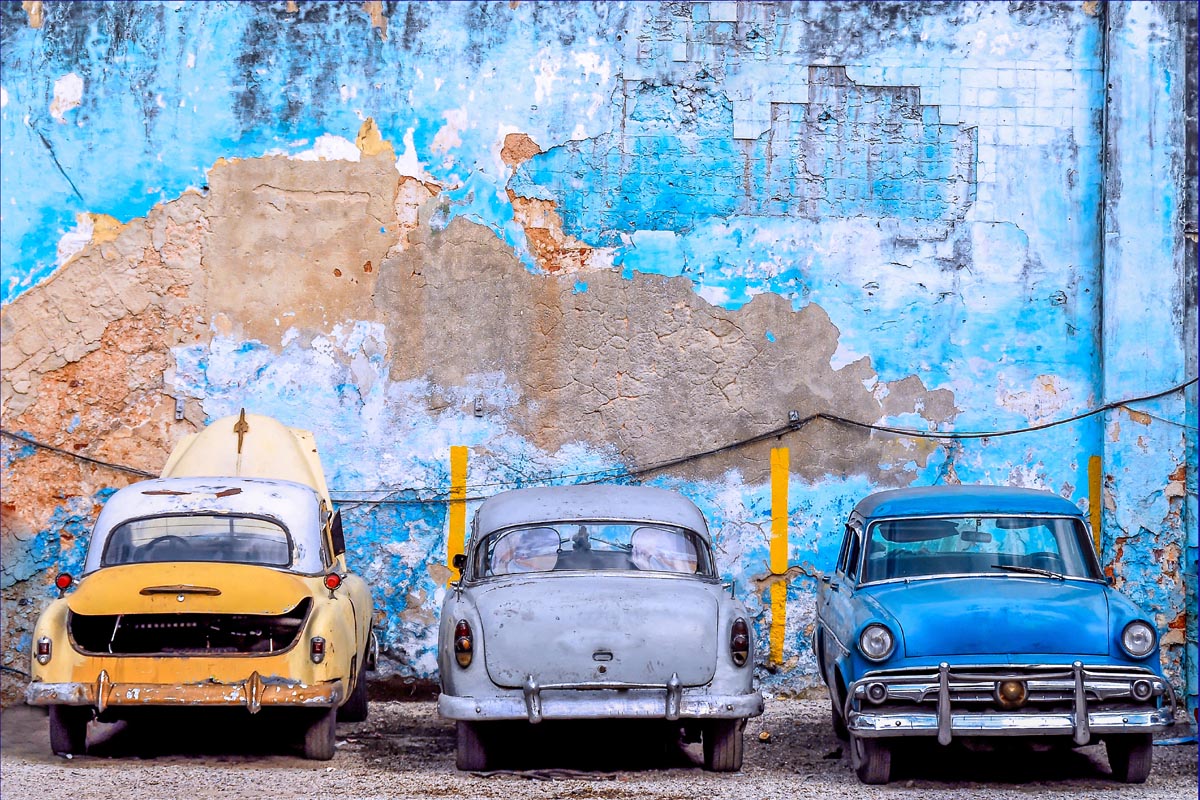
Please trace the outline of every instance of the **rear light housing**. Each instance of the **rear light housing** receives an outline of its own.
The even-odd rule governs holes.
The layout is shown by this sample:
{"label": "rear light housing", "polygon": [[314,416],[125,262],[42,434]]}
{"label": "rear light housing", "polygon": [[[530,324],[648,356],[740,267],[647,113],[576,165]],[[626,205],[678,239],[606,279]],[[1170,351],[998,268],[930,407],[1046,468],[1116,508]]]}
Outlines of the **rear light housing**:
{"label": "rear light housing", "polygon": [[52,642],[49,637],[43,636],[38,639],[36,646],[36,659],[39,664],[44,665],[50,661],[52,656]]}
{"label": "rear light housing", "polygon": [[749,661],[750,643],[750,638],[748,626],[744,618],[739,617],[734,622],[731,628],[730,639],[730,646],[731,658],[736,666],[743,666]]}
{"label": "rear light housing", "polygon": [[460,620],[456,625],[454,633],[454,650],[456,662],[460,667],[465,668],[469,666],[473,657],[473,637],[471,628],[467,620]]}
{"label": "rear light housing", "polygon": [[61,598],[74,582],[73,576],[64,572],[56,576],[54,583],[59,592]]}
{"label": "rear light housing", "polygon": [[310,657],[313,663],[319,664],[324,660],[326,653],[326,640],[322,637],[312,637],[310,641]]}

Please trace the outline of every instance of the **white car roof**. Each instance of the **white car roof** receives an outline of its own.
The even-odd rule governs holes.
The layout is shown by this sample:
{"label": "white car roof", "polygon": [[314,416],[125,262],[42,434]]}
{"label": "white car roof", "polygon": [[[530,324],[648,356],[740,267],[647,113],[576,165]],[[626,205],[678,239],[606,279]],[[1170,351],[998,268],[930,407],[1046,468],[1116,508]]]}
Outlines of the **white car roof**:
{"label": "white car roof", "polygon": [[292,541],[292,571],[313,575],[323,570],[320,507],[319,496],[313,488],[297,482],[270,479],[226,477],[156,479],[137,482],[114,493],[104,505],[94,526],[84,567],[85,574],[99,568],[106,541],[114,528],[131,519],[184,514],[227,514],[269,518],[286,527]]}
{"label": "white car roof", "polygon": [[497,530],[518,525],[583,520],[603,521],[660,522],[685,528],[700,534],[705,541],[710,539],[706,521],[697,506],[678,492],[644,486],[605,485],[569,486],[528,488],[503,492],[484,501],[476,512],[473,530],[475,539]]}

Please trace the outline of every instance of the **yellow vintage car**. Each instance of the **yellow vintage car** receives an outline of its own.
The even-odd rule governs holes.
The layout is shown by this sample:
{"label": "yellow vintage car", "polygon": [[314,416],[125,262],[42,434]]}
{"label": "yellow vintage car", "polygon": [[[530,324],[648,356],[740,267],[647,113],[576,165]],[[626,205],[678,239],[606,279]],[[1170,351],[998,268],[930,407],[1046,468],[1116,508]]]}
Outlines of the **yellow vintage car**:
{"label": "yellow vintage car", "polygon": [[333,511],[312,434],[246,412],[220,420],[178,444],[159,478],[135,483],[111,495],[95,522],[81,578],[59,575],[56,583],[62,595],[43,611],[34,630],[31,678],[25,701],[49,707],[51,748],[58,754],[86,753],[88,721],[121,719],[134,709],[149,706],[243,706],[251,715],[266,707],[285,707],[302,724],[304,756],[325,761],[334,755],[336,721],[361,721],[368,714],[365,671],[374,669],[377,647],[371,625],[373,603],[367,583],[347,570],[340,516]]}

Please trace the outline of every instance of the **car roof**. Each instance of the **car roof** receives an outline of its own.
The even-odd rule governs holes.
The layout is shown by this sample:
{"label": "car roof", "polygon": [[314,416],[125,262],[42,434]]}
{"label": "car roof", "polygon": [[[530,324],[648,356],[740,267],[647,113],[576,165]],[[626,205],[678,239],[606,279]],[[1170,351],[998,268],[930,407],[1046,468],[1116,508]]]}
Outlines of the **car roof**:
{"label": "car roof", "polygon": [[85,573],[99,568],[103,545],[115,527],[130,519],[180,514],[226,514],[264,517],[278,520],[289,531],[296,554],[291,568],[299,572],[314,573],[322,570],[321,545],[320,497],[312,487],[297,482],[271,479],[234,477],[187,477],[154,479],[136,482],[117,491],[106,501],[94,525],[84,569]]}
{"label": "car roof", "polygon": [[526,488],[503,492],[485,500],[476,512],[474,532],[479,536],[501,529],[517,525],[582,520],[598,520],[659,522],[686,528],[699,534],[708,542],[709,536],[706,521],[696,505],[679,493],[654,487],[600,484],[588,485]]}
{"label": "car roof", "polygon": [[944,485],[883,491],[871,494],[859,502],[854,510],[865,519],[902,516],[915,516],[973,514],[1039,514],[1081,516],[1081,510],[1069,501],[1049,491],[1003,486],[971,485]]}

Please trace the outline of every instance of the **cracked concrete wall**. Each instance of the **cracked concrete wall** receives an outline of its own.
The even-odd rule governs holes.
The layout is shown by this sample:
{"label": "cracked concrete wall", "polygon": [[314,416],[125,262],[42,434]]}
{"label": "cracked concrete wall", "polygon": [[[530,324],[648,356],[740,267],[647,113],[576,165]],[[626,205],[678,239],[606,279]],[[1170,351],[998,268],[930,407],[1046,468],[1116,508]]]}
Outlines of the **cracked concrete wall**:
{"label": "cracked concrete wall", "polygon": [[[3,143],[3,427],[64,452],[4,439],[0,650],[6,699],[19,689],[33,621],[58,567],[79,570],[90,522],[108,494],[136,477],[69,454],[156,473],[179,437],[242,407],[314,430],[347,531],[350,561],[374,585],[386,669],[412,680],[436,676],[434,619],[445,585],[450,446],[469,446],[468,495],[552,480],[611,477],[778,428],[793,410],[923,430],[1004,430],[1059,420],[1177,379],[1167,362],[1137,380],[1125,373],[1145,351],[1185,350],[1187,315],[1156,317],[1154,327],[1109,324],[1154,310],[1146,286],[1176,274],[1182,241],[1162,236],[1143,245],[1165,273],[1114,272],[1100,232],[1107,179],[1121,171],[1121,226],[1136,227],[1138,145],[1103,140],[1103,115],[1132,132],[1148,127],[1144,111],[1106,96],[1102,8],[1097,4],[574,3],[459,3],[45,4],[0,5],[0,131]],[[810,645],[815,572],[832,566],[845,513],[874,488],[972,481],[1046,487],[1086,507],[1104,501],[1104,565],[1173,636],[1184,609],[1178,587],[1189,562],[1187,504],[1195,505],[1195,453],[1158,432],[1177,407],[1123,410],[1030,434],[948,443],[814,423],[784,437],[651,472],[642,479],[687,493],[711,520],[721,571],[754,613],[764,656],[771,617],[766,588],[782,579],[788,592],[784,663],[761,677],[770,691],[801,692],[816,682]],[[1158,32],[1187,22],[1138,4],[1116,4],[1129,18],[1113,73],[1143,75],[1142,57],[1163,68],[1155,126],[1179,103],[1180,47]],[[789,570],[770,573],[770,446],[790,447]],[[1183,149],[1168,136],[1155,138],[1163,169],[1179,171]],[[1163,661],[1178,677],[1185,650],[1182,636],[1169,639]],[[1107,482],[1089,484],[1089,461],[1101,455]]]}

